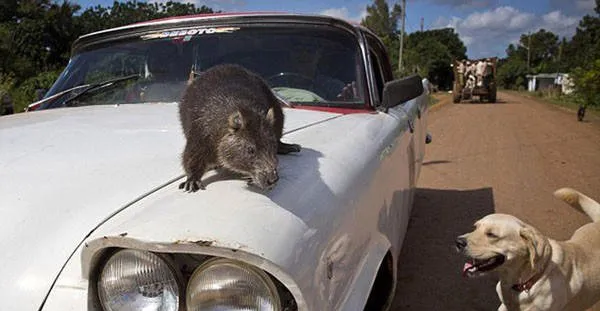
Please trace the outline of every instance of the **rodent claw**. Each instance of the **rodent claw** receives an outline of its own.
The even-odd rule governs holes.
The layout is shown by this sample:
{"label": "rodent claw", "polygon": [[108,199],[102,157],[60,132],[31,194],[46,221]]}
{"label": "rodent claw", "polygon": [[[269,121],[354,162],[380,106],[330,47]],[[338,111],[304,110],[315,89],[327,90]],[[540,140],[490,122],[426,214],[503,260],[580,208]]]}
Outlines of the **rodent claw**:
{"label": "rodent claw", "polygon": [[300,145],[296,144],[289,144],[281,142],[280,142],[278,146],[278,148],[277,153],[282,154],[287,154],[293,152],[300,152],[301,148]]}
{"label": "rodent claw", "polygon": [[205,186],[199,181],[193,180],[185,180],[187,181],[183,182],[179,185],[179,189],[184,189],[185,192],[191,193],[196,192],[199,190],[205,190]]}

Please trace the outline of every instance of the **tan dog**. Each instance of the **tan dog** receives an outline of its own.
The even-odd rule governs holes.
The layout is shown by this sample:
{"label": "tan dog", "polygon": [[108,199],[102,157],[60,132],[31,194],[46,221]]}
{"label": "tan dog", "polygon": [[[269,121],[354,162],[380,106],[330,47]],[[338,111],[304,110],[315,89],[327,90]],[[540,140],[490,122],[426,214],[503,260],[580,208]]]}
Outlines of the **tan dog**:
{"label": "tan dog", "polygon": [[500,279],[496,287],[501,303],[499,310],[584,310],[600,300],[600,204],[575,190],[563,187],[553,194],[578,210],[587,214],[594,221],[578,228],[569,241],[556,241],[546,237],[533,227],[512,216],[503,214],[493,214],[486,216],[475,223],[475,230],[457,238],[455,247],[469,258],[463,269],[463,274],[467,276],[479,275],[489,271],[497,271]]}

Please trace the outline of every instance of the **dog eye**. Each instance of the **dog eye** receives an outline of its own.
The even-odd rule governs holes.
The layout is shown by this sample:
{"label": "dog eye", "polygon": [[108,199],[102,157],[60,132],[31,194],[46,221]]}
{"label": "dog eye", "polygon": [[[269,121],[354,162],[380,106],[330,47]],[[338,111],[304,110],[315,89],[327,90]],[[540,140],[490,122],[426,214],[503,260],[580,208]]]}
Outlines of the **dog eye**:
{"label": "dog eye", "polygon": [[488,231],[485,233],[488,238],[498,238],[498,236],[492,232],[490,231]]}

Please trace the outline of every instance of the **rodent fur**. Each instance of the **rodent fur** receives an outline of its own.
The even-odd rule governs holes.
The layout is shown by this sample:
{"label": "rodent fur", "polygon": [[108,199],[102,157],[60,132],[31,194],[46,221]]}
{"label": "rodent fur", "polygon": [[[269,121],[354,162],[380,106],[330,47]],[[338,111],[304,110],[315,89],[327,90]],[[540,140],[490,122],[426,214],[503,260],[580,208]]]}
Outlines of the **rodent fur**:
{"label": "rodent fur", "polygon": [[179,107],[180,120],[186,140],[186,144],[182,156],[182,164],[188,177],[178,188],[191,192],[206,188],[200,179],[210,169],[221,167],[240,174],[261,189],[271,189],[278,180],[278,164],[277,153],[283,154],[300,151],[300,145],[281,143],[284,120],[283,112],[279,102],[263,79],[257,75],[238,65],[225,64],[212,67],[201,74],[186,88]]}

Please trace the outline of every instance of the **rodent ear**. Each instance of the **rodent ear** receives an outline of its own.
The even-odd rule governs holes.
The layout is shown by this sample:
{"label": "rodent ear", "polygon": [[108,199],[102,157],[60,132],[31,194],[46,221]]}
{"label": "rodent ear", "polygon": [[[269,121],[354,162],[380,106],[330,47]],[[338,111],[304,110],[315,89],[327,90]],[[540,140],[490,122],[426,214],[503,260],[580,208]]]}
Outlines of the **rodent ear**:
{"label": "rodent ear", "polygon": [[242,114],[238,111],[236,111],[229,116],[228,121],[229,129],[234,132],[244,127],[244,120]]}
{"label": "rodent ear", "polygon": [[267,113],[266,120],[272,125],[276,124],[275,123],[275,113],[274,108],[270,108]]}

